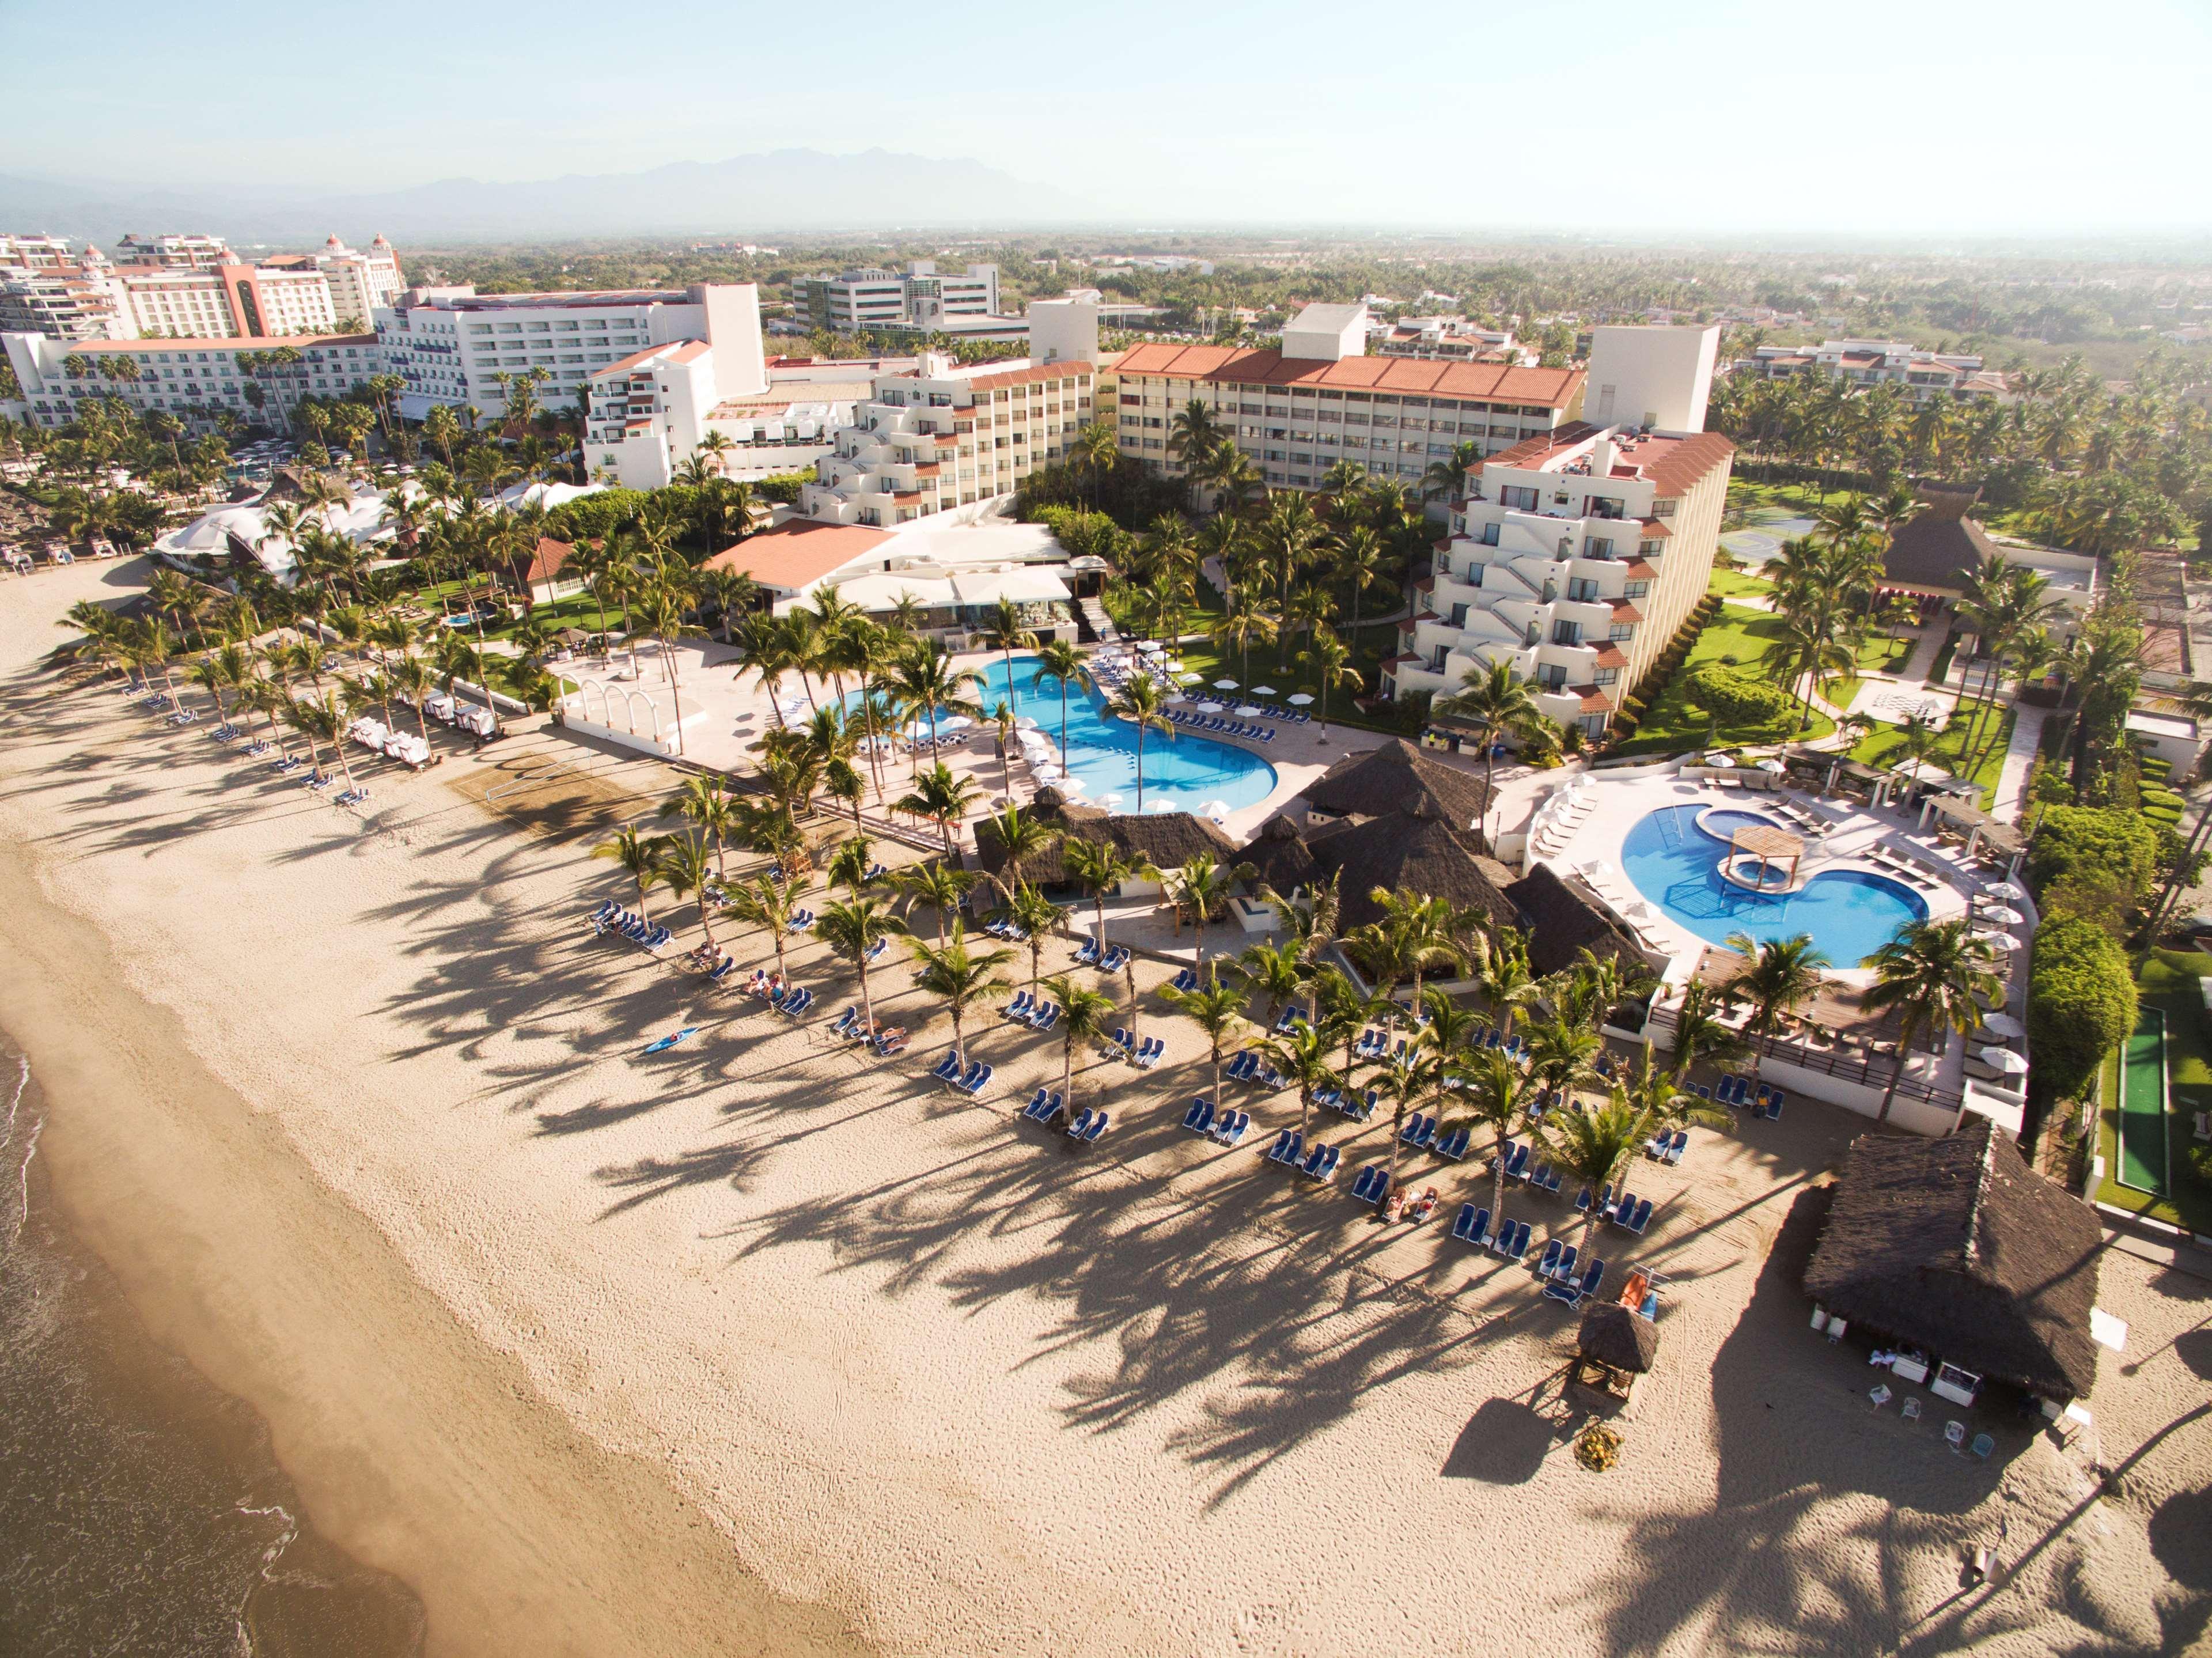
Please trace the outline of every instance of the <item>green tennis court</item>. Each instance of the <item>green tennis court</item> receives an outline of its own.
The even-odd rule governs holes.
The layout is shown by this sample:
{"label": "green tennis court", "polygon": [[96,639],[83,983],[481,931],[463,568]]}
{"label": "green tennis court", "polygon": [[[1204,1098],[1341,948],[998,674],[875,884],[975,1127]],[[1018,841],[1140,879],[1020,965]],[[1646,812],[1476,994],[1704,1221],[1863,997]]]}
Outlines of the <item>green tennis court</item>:
{"label": "green tennis court", "polygon": [[2155,1008],[2144,1008],[2124,1050],[2118,1128],[2119,1184],[2160,1196],[2166,1191],[2167,1150],[2166,1022],[2164,1013]]}

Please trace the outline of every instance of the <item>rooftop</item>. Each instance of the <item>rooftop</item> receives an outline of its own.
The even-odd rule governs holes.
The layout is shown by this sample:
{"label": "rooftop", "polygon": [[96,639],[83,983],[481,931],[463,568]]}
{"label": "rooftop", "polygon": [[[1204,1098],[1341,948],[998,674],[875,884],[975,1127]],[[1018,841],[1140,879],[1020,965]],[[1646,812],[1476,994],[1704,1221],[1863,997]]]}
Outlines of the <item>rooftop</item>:
{"label": "rooftop", "polygon": [[1279,351],[1156,342],[1137,345],[1123,354],[1115,366],[1120,375],[1152,374],[1244,384],[1304,386],[1402,394],[1451,396],[1559,408],[1567,406],[1585,377],[1582,370],[1437,361],[1397,357],[1363,356],[1328,362],[1285,358]]}
{"label": "rooftop", "polygon": [[795,518],[740,541],[705,560],[702,568],[734,571],[749,576],[763,587],[796,591],[859,559],[887,555],[895,537],[883,531],[860,525],[836,525]]}

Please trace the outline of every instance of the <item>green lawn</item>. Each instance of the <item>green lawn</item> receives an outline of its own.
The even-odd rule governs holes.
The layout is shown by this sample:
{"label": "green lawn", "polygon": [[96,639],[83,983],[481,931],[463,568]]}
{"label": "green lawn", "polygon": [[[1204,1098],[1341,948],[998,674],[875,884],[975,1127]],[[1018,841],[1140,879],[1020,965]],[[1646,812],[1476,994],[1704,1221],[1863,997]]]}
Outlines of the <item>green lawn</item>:
{"label": "green lawn", "polygon": [[2171,1115],[2168,1124],[2169,1197],[2160,1200],[2118,1184],[2117,1121],[2120,1097],[2118,1051],[2107,1060],[2099,1113],[2097,1145],[2106,1171],[2094,1194],[2099,1202],[2212,1236],[2212,1189],[2196,1181],[2188,1160],[2193,1112],[2212,1108],[2212,1050],[2208,1050],[2207,1017],[2196,980],[2212,974],[2212,954],[2159,949],[2144,957],[2137,969],[2137,981],[2143,1006],[2159,1008],[2166,1014]]}
{"label": "green lawn", "polygon": [[1747,596],[1767,597],[1774,591],[1771,581],[1717,565],[1712,571],[1708,590],[1728,599]]}
{"label": "green lawn", "polygon": [[1816,516],[1823,501],[1819,490],[1812,485],[1789,482],[1763,483],[1739,477],[1729,481],[1725,511],[1725,528],[1744,527],[1764,511],[1767,515]]}
{"label": "green lawn", "polygon": [[1833,723],[1815,711],[1801,733],[1793,717],[1770,727],[1742,728],[1723,726],[1708,738],[1711,723],[1702,712],[1692,712],[1684,698],[1683,686],[1690,674],[1706,664],[1720,661],[1751,669],[1782,629],[1778,617],[1743,606],[1724,604],[1718,616],[1704,629],[1687,659],[1663,690],[1635,736],[1612,752],[1621,756],[1682,753],[1710,746],[1781,742],[1797,737],[1808,741],[1831,733]]}
{"label": "green lawn", "polygon": [[1860,689],[1863,676],[1869,671],[1896,672],[1909,659],[1916,641],[1913,637],[1878,634],[1859,645],[1855,652],[1857,671],[1825,683],[1820,695],[1833,705],[1847,711]]}
{"label": "green lawn", "polygon": [[[2014,717],[2011,708],[2005,708],[1994,736],[1985,729],[1978,744],[1987,751],[1972,770],[1970,778],[1984,790],[1980,804],[1986,805],[2001,773]],[[1852,749],[1851,757],[1863,762],[1880,766],[1904,765],[1901,728],[1886,724]],[[1963,753],[1971,722],[1963,714],[1943,732],[1937,750],[1929,756],[1929,763],[1958,776],[1963,776]]]}

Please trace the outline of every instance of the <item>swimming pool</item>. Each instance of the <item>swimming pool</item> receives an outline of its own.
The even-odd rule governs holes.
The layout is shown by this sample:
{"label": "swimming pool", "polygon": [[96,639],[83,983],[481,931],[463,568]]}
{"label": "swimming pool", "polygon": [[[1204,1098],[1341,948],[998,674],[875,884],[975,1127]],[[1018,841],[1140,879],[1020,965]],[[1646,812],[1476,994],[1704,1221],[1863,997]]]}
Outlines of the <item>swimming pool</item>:
{"label": "swimming pool", "polygon": [[[1639,893],[1668,916],[1711,944],[1724,944],[1731,932],[1746,932],[1759,943],[1808,932],[1835,968],[1851,969],[1906,925],[1927,918],[1928,908],[1919,896],[1896,882],[1861,872],[1833,871],[1815,874],[1796,894],[1763,896],[1727,884],[1718,873],[1731,829],[1772,821],[1758,813],[1681,805],[1665,808],[1646,816],[1632,829],[1622,847],[1621,868]],[[1698,824],[1700,812],[1717,835]]]}
{"label": "swimming pool", "polygon": [[[1274,768],[1258,754],[1179,731],[1172,739],[1153,729],[1146,733],[1143,749],[1145,809],[1151,811],[1162,799],[1187,811],[1218,800],[1233,810],[1257,804],[1273,792],[1277,780]],[[1103,714],[1104,700],[1076,684],[1067,688],[1066,769],[1085,786],[1079,799],[1097,805],[1109,793],[1124,796],[1118,811],[1137,811],[1137,742],[1134,726]],[[1009,702],[1016,717],[1031,719],[1056,747],[1060,744],[1061,698],[1059,682],[1039,678],[1035,656],[1014,656],[1011,693],[1006,660],[994,660],[985,671],[985,686],[974,698],[988,713],[1001,699]]]}

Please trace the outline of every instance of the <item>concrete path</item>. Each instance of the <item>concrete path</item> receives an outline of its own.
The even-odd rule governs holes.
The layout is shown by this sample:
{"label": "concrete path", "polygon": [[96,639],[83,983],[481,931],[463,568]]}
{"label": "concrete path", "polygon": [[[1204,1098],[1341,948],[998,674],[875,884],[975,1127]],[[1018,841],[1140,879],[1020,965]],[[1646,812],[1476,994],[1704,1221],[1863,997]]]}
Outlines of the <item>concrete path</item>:
{"label": "concrete path", "polygon": [[2016,823],[2021,818],[2026,782],[2040,745],[2043,727],[2049,711],[2024,704],[2014,704],[2014,722],[1989,811],[2002,822]]}
{"label": "concrete path", "polygon": [[1896,680],[1906,683],[1925,683],[1950,629],[1948,618],[1939,617],[1921,629],[1919,638],[1906,662],[1895,676]]}

